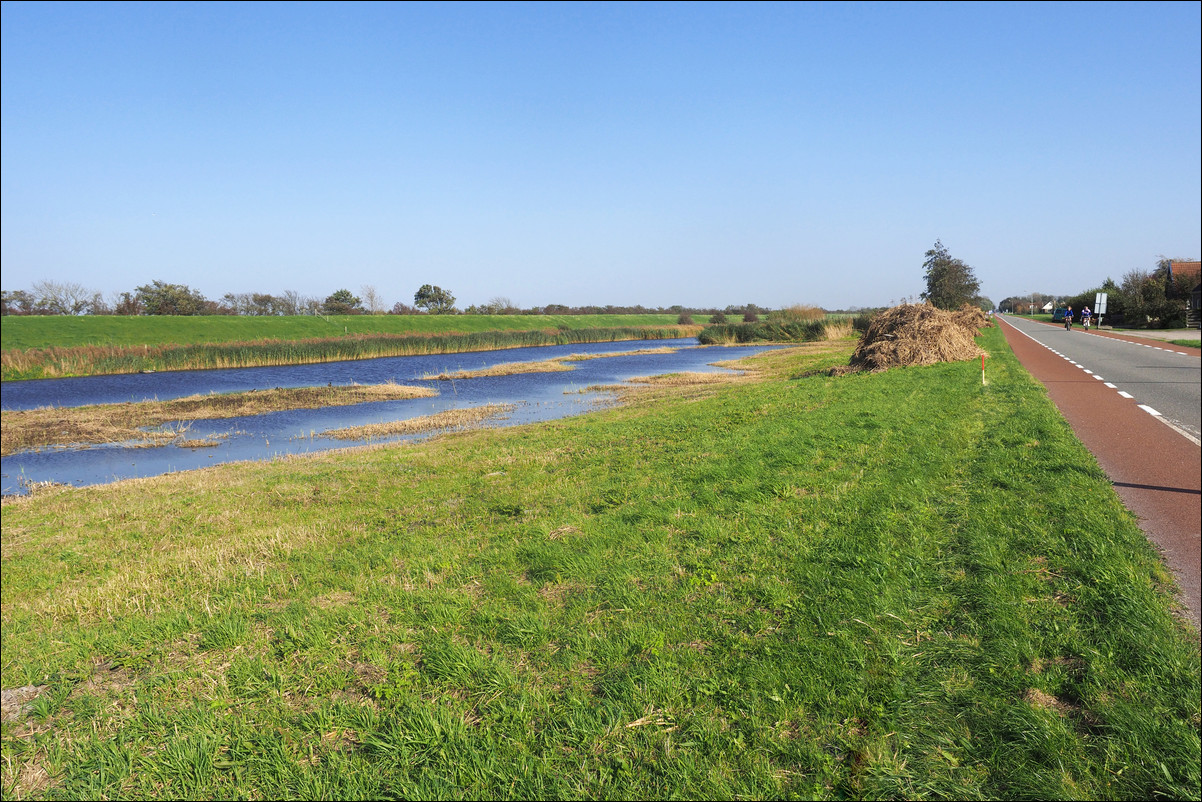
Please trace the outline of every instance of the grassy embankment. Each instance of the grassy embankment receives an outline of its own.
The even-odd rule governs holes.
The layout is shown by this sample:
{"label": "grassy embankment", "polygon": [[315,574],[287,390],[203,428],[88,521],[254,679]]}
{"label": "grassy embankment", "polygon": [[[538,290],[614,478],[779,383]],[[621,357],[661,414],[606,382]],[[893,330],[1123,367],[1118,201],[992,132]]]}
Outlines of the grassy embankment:
{"label": "grassy embankment", "polygon": [[47,685],[27,722],[4,725],[1,776],[6,798],[195,797],[661,798],[665,797],[1198,798],[1200,654],[1196,637],[1169,612],[1169,577],[1098,467],[993,329],[984,333],[989,385],[974,362],[835,379],[805,371],[846,360],[850,346],[823,344],[758,357],[756,378],[654,389],[630,405],[536,426],[468,432],[421,443],[210,469],[80,490],[54,490],[3,504],[3,686]]}
{"label": "grassy embankment", "polygon": [[701,326],[676,326],[672,315],[491,316],[479,315],[425,316],[368,315],[337,317],[130,317],[112,316],[62,317],[0,317],[3,345],[0,355],[0,379],[11,380],[151,371],[282,365],[433,353],[452,353],[543,345],[695,336]]}

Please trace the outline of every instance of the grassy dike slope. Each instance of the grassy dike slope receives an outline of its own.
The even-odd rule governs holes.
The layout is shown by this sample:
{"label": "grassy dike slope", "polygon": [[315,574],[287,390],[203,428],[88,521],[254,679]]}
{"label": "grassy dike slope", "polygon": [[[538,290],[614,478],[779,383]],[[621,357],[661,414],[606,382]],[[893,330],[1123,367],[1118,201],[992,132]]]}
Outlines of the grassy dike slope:
{"label": "grassy dike slope", "polygon": [[64,348],[83,346],[195,345],[266,340],[307,340],[359,334],[436,334],[555,329],[561,326],[572,328],[654,327],[675,325],[677,316],[669,314],[638,315],[414,315],[286,316],[7,316],[0,317],[0,332],[5,350]]}
{"label": "grassy dike slope", "polygon": [[850,347],[814,346],[760,357],[757,381],[662,391],[654,400],[543,425],[463,433],[417,444],[213,469],[6,502],[3,508],[3,685],[48,685],[28,721],[3,726],[4,797],[767,798],[1195,798],[1199,797],[1199,643],[1170,613],[1169,577],[1090,456],[992,328],[980,340],[991,355],[987,387],[975,362],[836,378],[800,375],[810,368],[846,361]]}

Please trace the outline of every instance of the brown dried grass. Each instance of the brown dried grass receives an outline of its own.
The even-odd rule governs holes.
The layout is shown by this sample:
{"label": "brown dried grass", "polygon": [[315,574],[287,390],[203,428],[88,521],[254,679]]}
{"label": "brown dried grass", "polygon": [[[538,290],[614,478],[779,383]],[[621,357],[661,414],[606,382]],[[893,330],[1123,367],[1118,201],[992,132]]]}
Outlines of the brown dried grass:
{"label": "brown dried grass", "polygon": [[833,369],[835,375],[862,371],[879,372],[896,367],[929,365],[938,363],[973,359],[985,353],[974,341],[981,328],[993,324],[981,310],[967,305],[953,312],[942,310],[928,304],[903,304],[877,314],[862,337],[847,366]]}
{"label": "brown dried grass", "polygon": [[512,375],[530,373],[561,372],[575,370],[571,365],[566,364],[569,358],[562,357],[556,359],[543,361],[508,363],[495,365],[491,367],[474,370],[462,370],[451,372],[444,372],[437,374],[427,374],[422,378],[433,380],[450,380]]}

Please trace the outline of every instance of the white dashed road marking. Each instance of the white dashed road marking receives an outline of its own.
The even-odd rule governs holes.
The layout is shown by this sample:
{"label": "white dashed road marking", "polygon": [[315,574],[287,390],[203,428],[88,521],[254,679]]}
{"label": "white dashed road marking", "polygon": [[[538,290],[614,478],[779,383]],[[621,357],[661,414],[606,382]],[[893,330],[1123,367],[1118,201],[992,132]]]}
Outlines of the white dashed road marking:
{"label": "white dashed road marking", "polygon": [[[1099,376],[1092,371],[1028,333],[1012,326],[1012,328],[1050,351],[1097,380],[1104,381],[1103,377]],[[1116,337],[1117,341],[1154,349],[1185,356],[1190,355],[1168,348],[1164,348],[1141,343],[1134,343]],[[1168,422],[1159,411],[1145,404],[1136,404],[1144,411],[1163,421]],[[1104,382],[1104,387],[1117,390],[1118,395],[1125,399],[1133,400],[1134,396],[1127,392],[1117,389],[1116,385],[1110,382]],[[1173,424],[1169,423],[1171,427],[1195,443],[1202,445],[1197,438]]]}

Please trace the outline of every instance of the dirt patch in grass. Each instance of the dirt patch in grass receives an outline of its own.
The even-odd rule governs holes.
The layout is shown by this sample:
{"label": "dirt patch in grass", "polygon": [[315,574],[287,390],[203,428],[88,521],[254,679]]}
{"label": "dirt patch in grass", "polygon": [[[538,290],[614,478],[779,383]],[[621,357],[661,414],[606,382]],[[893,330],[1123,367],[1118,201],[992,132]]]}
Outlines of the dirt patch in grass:
{"label": "dirt patch in grass", "polygon": [[15,688],[7,688],[0,691],[0,718],[5,722],[19,721],[32,711],[33,701],[49,689],[47,685],[27,686]]}
{"label": "dirt patch in grass", "polygon": [[187,426],[156,426],[203,419],[218,419],[257,415],[287,409],[307,409],[358,404],[367,402],[437,396],[434,390],[385,382],[380,384],[254,390],[242,393],[199,395],[167,401],[137,402],[64,408],[54,407],[29,410],[6,410],[0,413],[0,453],[6,456],[20,451],[53,446],[90,445],[141,440],[148,445],[160,445],[172,442],[191,448],[215,445],[210,440],[185,439]]}
{"label": "dirt patch in grass", "polygon": [[1023,697],[1026,702],[1038,708],[1051,710],[1064,718],[1076,711],[1075,706],[1066,703],[1054,696],[1035,688],[1028,688]]}
{"label": "dirt patch in grass", "polygon": [[876,315],[854,351],[848,365],[831,369],[831,375],[837,375],[861,371],[880,372],[896,367],[929,365],[938,363],[973,359],[985,353],[974,341],[982,328],[993,324],[980,309],[966,305],[952,313],[927,304],[902,304]]}

